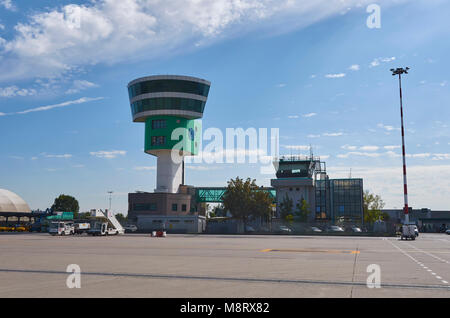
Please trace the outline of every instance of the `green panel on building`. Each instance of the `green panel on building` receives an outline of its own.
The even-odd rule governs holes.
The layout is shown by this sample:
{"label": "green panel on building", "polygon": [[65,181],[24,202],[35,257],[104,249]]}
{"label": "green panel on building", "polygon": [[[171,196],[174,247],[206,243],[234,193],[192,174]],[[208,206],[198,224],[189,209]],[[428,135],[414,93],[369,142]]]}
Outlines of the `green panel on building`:
{"label": "green panel on building", "polygon": [[159,150],[167,150],[174,149],[175,145],[178,149],[182,149],[186,155],[197,155],[201,144],[201,140],[202,130],[201,121],[197,120],[187,119],[182,117],[172,116],[153,116],[146,119],[145,130],[145,152],[148,153],[155,154]]}

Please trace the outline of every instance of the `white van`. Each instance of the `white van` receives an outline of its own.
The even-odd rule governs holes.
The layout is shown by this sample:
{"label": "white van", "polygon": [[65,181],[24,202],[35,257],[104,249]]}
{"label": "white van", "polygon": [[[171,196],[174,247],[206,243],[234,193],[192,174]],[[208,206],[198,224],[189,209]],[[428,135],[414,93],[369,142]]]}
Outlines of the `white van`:
{"label": "white van", "polygon": [[74,224],[70,222],[51,222],[51,223],[49,227],[49,234],[54,235],[52,236],[61,235],[72,235],[75,233]]}

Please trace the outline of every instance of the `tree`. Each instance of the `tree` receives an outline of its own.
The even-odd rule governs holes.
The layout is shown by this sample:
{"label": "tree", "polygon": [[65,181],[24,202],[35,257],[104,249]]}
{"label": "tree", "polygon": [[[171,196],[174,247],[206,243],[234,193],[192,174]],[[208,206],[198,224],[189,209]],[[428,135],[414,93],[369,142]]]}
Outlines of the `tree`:
{"label": "tree", "polygon": [[385,213],[380,212],[384,208],[385,204],[379,195],[372,194],[367,189],[363,195],[364,218],[364,221],[368,223],[373,223],[378,220],[383,220],[387,221],[390,217]]}
{"label": "tree", "polygon": [[298,204],[297,202],[296,208],[297,207],[296,215],[298,218],[300,222],[306,222],[310,213],[310,207],[306,200],[303,197]]}
{"label": "tree", "polygon": [[74,213],[74,217],[77,217],[79,210],[79,204],[77,200],[73,197],[69,195],[67,195],[61,194],[60,196],[55,199],[54,203],[51,208],[53,212],[72,212]]}
{"label": "tree", "polygon": [[227,189],[223,196],[223,203],[225,210],[230,211],[231,215],[236,218],[241,219],[244,223],[245,226],[249,218],[254,217],[260,217],[269,216],[271,212],[271,208],[272,200],[269,193],[260,190],[260,189],[256,184],[256,180],[248,178],[245,181],[237,176],[235,180],[231,179],[228,183]]}
{"label": "tree", "polygon": [[256,217],[260,217],[262,219],[269,220],[270,216],[271,216],[272,210],[271,206],[273,201],[269,193],[265,191],[257,190],[257,189],[252,191],[251,196],[251,215]]}
{"label": "tree", "polygon": [[127,217],[125,216],[121,213],[116,213],[118,214],[115,214],[116,219],[122,224],[122,223],[126,223],[127,221]]}
{"label": "tree", "polygon": [[285,196],[280,204],[280,217],[282,220],[291,221],[293,216],[292,214],[293,206],[293,200],[290,198],[289,197],[287,193],[286,192]]}

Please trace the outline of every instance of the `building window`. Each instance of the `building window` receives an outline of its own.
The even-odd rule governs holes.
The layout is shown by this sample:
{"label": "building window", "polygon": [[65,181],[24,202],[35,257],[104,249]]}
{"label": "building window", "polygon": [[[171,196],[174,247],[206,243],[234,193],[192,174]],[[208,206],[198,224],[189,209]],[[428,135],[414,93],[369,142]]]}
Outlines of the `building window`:
{"label": "building window", "polygon": [[134,204],[133,209],[135,211],[156,211],[157,209],[157,205],[158,204],[154,203],[145,204],[147,203],[142,204],[143,203],[139,204]]}
{"label": "building window", "polygon": [[187,205],[186,204],[182,204],[182,210],[183,212],[187,211]]}
{"label": "building window", "polygon": [[152,136],[151,139],[151,145],[154,146],[165,145],[166,141],[166,137],[164,136]]}
{"label": "building window", "polygon": [[176,204],[172,204],[172,211],[177,211],[178,207],[178,205]]}
{"label": "building window", "polygon": [[152,129],[162,129],[167,128],[167,121],[165,120],[152,120]]}

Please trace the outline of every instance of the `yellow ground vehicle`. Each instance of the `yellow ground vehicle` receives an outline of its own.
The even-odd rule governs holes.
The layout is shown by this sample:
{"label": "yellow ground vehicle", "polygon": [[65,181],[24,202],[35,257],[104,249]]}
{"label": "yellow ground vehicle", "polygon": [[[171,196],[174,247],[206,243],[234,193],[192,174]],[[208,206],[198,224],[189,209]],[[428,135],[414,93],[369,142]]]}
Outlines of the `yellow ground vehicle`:
{"label": "yellow ground vehicle", "polygon": [[29,227],[25,225],[21,225],[19,224],[14,227],[14,231],[19,232],[27,232],[29,231]]}
{"label": "yellow ground vehicle", "polygon": [[0,226],[0,232],[25,232],[29,231],[29,226],[25,225],[18,224],[16,225],[12,225]]}

